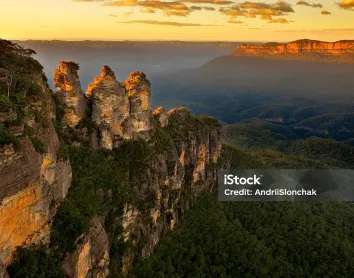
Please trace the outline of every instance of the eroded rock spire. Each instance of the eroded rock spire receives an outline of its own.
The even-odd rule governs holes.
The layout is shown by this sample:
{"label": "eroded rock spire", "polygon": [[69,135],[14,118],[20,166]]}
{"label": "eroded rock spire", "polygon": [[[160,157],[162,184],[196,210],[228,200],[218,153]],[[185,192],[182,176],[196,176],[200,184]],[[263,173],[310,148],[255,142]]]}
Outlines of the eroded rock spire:
{"label": "eroded rock spire", "polygon": [[78,74],[79,66],[77,63],[70,61],[61,61],[58,68],[54,72],[54,84],[57,89],[57,93],[62,103],[65,113],[65,123],[71,127],[75,127],[78,123],[85,115],[86,103],[86,99],[81,88],[81,85]]}
{"label": "eroded rock spire", "polygon": [[150,88],[151,84],[144,73],[137,71],[130,73],[128,80],[127,80],[122,84],[127,88],[130,104],[130,113],[131,121],[133,128],[133,138],[137,139],[138,138],[145,139],[145,140],[149,138],[149,132],[152,128],[151,123],[152,112],[150,106],[150,101],[151,93]]}
{"label": "eroded rock spire", "polygon": [[99,143],[101,147],[112,149],[116,141],[120,139],[129,139],[132,137],[130,125],[130,116],[129,118],[130,104],[126,89],[117,81],[114,72],[109,68],[111,67],[105,65],[101,70],[101,75],[95,78],[93,82],[88,87],[86,94],[92,103],[92,119],[94,123],[98,128]]}

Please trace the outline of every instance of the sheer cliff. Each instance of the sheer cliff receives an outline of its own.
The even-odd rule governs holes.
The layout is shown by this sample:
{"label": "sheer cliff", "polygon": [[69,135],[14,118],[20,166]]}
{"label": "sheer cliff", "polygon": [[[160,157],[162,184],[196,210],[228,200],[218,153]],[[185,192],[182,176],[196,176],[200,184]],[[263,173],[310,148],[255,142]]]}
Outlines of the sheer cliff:
{"label": "sheer cliff", "polygon": [[59,139],[52,122],[56,120],[56,111],[55,104],[51,96],[51,91],[47,83],[40,64],[31,57],[32,51],[21,48],[17,45],[7,41],[0,41],[1,45],[0,58],[0,70],[2,74],[2,82],[0,82],[0,230],[0,260],[4,266],[11,262],[14,252],[18,246],[42,242],[48,242],[50,231],[50,223],[56,213],[57,207],[66,196],[71,183],[71,167],[69,161],[58,156],[59,150]]}
{"label": "sheer cliff", "polygon": [[0,277],[7,277],[6,266],[10,277],[20,277],[25,273],[38,277],[105,277],[110,273],[113,278],[127,272],[134,260],[150,256],[159,239],[166,231],[173,229],[200,194],[213,188],[216,177],[216,165],[221,149],[221,133],[218,121],[210,117],[195,117],[183,107],[166,111],[161,107],[153,112],[150,107],[150,82],[143,72],[134,72],[123,82],[117,81],[114,72],[107,66],[103,67],[100,75],[90,84],[86,93],[82,90],[78,73],[79,65],[72,61],[62,61],[54,72],[56,93],[50,89],[39,63],[30,57],[34,53],[7,41],[0,41],[7,46],[6,52],[0,52],[0,90]]}
{"label": "sheer cliff", "polygon": [[298,60],[310,61],[331,62],[354,63],[354,41],[348,40],[333,42],[325,42],[306,39],[285,43],[276,43],[272,42],[259,45],[243,44],[237,47],[237,49],[230,54],[232,56],[255,56],[275,59]]}

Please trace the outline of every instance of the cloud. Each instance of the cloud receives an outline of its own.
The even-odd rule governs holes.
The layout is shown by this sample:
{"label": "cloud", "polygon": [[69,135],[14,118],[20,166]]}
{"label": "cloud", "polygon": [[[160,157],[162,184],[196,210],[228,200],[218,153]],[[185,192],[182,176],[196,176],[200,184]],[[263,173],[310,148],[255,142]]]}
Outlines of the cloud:
{"label": "cloud", "polygon": [[137,6],[138,2],[137,0],[119,0],[121,1],[107,2],[103,3],[102,6],[119,6],[123,7],[124,6]]}
{"label": "cloud", "polygon": [[341,2],[337,4],[342,8],[346,9],[350,9],[354,8],[354,0],[344,0]]}
{"label": "cloud", "polygon": [[239,6],[240,8],[245,9],[265,10],[271,10],[285,12],[294,12],[294,11],[290,4],[284,1],[279,1],[274,4],[270,4],[255,2],[251,2],[245,1],[247,2],[240,3]]}
{"label": "cloud", "polygon": [[258,16],[264,20],[272,20],[274,16],[286,16],[290,13],[293,13],[294,11],[291,5],[287,2],[283,1],[279,1],[275,3],[271,4],[258,2],[251,2],[248,1],[241,3],[225,8],[220,8],[219,11],[224,14],[232,17],[233,18],[237,17],[254,18]]}
{"label": "cloud", "polygon": [[233,1],[225,0],[183,0],[180,2],[185,3],[206,4],[223,5],[233,4]]}
{"label": "cloud", "polygon": [[155,10],[152,9],[148,7],[143,7],[140,11],[140,12],[145,13],[155,13]]}
{"label": "cloud", "polygon": [[331,12],[327,11],[328,10],[325,10],[321,11],[321,14],[324,15],[331,15]]}
{"label": "cloud", "polygon": [[189,27],[208,26],[223,26],[221,25],[206,25],[195,23],[188,23],[180,22],[166,21],[148,20],[135,20],[131,21],[127,21],[117,22],[118,23],[128,24],[135,23],[141,24],[160,25],[165,25],[179,27]]}
{"label": "cloud", "polygon": [[184,4],[180,2],[175,2],[151,1],[140,1],[142,2],[138,2],[138,5],[151,10],[158,9],[158,10],[162,10],[165,15],[170,16],[181,16],[185,17],[190,14],[193,10]]}
{"label": "cloud", "polygon": [[323,8],[323,5],[319,3],[315,3],[311,4],[305,1],[299,1],[295,4],[298,5],[300,5],[307,6],[315,8]]}
{"label": "cloud", "polygon": [[163,10],[164,9],[175,10],[183,11],[187,11],[191,10],[184,4],[180,2],[172,2],[154,1],[142,1],[138,3],[139,5],[140,6]]}
{"label": "cloud", "polygon": [[286,15],[286,14],[280,11],[278,11],[270,9],[260,9],[258,10],[251,10],[248,12],[251,16],[252,15],[258,16],[256,15],[265,16],[282,16]]}
{"label": "cloud", "polygon": [[311,5],[313,6],[311,7],[316,8],[323,8],[323,5],[319,3],[315,3]]}
{"label": "cloud", "polygon": [[204,10],[211,11],[215,11],[215,8],[214,7],[202,6],[190,6],[189,8],[192,10],[198,10],[196,11]]}
{"label": "cloud", "polygon": [[[187,3],[218,5],[224,5],[233,4],[232,6],[219,8],[221,13],[230,17],[229,23],[240,22],[240,20],[234,20],[238,17],[251,18],[258,18],[274,23],[286,23],[290,22],[284,19],[289,13],[293,13],[294,11],[291,4],[285,1],[278,1],[274,3],[256,2],[246,1],[236,4],[232,1],[228,0],[180,0],[170,1],[148,0],[141,1],[137,0],[73,0],[80,2],[103,2],[102,5],[105,6],[130,7],[141,7],[140,13],[153,14],[158,10],[162,11],[165,16],[179,16],[185,17],[194,11],[199,11],[203,10],[208,11],[216,11],[215,7],[199,5],[187,6]],[[300,1],[297,3],[307,3],[303,5],[311,5],[304,1]],[[272,17],[283,17],[280,19],[276,20]],[[321,4],[312,4],[316,6]],[[157,24],[149,22],[148,24]]]}
{"label": "cloud", "polygon": [[104,0],[72,0],[75,2],[102,2],[106,0]]}
{"label": "cloud", "polygon": [[267,22],[270,23],[275,23],[288,24],[289,22],[284,18],[276,18],[278,19],[273,19]]}
{"label": "cloud", "polygon": [[239,6],[237,5],[232,6],[227,8],[220,8],[219,11],[224,14],[232,17],[245,16],[249,13],[248,12],[247,10],[241,10]]}
{"label": "cloud", "polygon": [[233,24],[241,24],[245,22],[237,20],[231,19],[227,22]]}
{"label": "cloud", "polygon": [[261,18],[263,20],[272,20],[273,19],[271,15],[262,15]]}
{"label": "cloud", "polygon": [[217,10],[213,7],[203,7],[204,10],[210,11],[214,11]]}
{"label": "cloud", "polygon": [[167,16],[181,16],[185,17],[191,13],[191,11],[186,11],[170,10],[164,10],[164,14]]}

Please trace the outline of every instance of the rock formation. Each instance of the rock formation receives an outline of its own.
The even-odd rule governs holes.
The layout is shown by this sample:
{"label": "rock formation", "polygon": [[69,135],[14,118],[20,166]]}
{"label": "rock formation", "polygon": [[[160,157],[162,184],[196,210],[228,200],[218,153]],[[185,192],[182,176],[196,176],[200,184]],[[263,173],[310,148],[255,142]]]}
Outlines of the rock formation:
{"label": "rock formation", "polygon": [[[15,250],[19,246],[40,242],[48,242],[50,233],[49,224],[55,213],[57,207],[67,195],[71,182],[71,167],[68,161],[58,159],[57,155],[59,148],[58,136],[52,124],[55,117],[55,106],[51,96],[51,92],[45,80],[39,77],[35,81],[40,89],[39,95],[31,99],[26,109],[27,113],[21,124],[14,123],[10,125],[9,129],[16,138],[18,145],[8,144],[0,147],[0,260],[5,266],[9,264]],[[34,142],[42,142],[43,148],[41,152],[37,150]],[[4,123],[0,121],[0,126]]]}
{"label": "rock formation", "polygon": [[[143,196],[154,196],[153,203],[148,211],[142,211],[130,204],[125,206],[122,219],[124,240],[132,242],[133,246],[137,246],[144,242],[140,256],[147,257],[152,253],[162,234],[166,231],[174,228],[191,204],[201,193],[212,189],[216,181],[216,170],[209,166],[214,165],[220,154],[221,148],[221,134],[220,127],[214,118],[205,118],[198,120],[194,119],[190,112],[183,108],[168,110],[168,125],[164,127],[172,133],[182,131],[183,137],[175,136],[174,146],[157,156],[157,158],[151,161],[151,167],[141,174],[145,181],[132,190]],[[122,271],[126,273],[137,254],[128,249],[124,254],[122,261],[123,266]],[[207,124],[201,126],[199,121],[203,121]],[[151,221],[145,222],[146,218]],[[160,112],[164,109],[160,108]],[[206,127],[210,124],[210,128]]]}
{"label": "rock formation", "polygon": [[71,61],[61,61],[58,68],[54,72],[54,84],[57,89],[57,93],[62,101],[63,106],[65,113],[65,123],[70,127],[75,127],[78,123],[85,115],[86,104],[86,100],[82,90],[81,85],[78,74],[79,66],[75,63]]}
{"label": "rock formation", "polygon": [[151,122],[152,112],[150,106],[150,99],[151,95],[150,88],[150,83],[145,74],[139,71],[135,71],[130,74],[128,79],[122,84],[127,88],[130,104],[130,111],[131,121],[133,129],[133,138],[136,139],[140,138],[145,140],[149,138],[149,132],[151,129]]}
{"label": "rock formation", "polygon": [[87,235],[83,235],[80,246],[72,253],[66,256],[63,263],[63,267],[64,271],[68,277],[72,278],[91,277],[105,277],[108,275],[109,255],[109,247],[108,238],[106,233],[99,219],[94,219],[90,230]]}
{"label": "rock formation", "polygon": [[[60,141],[52,122],[56,120],[56,109],[51,90],[44,79],[37,81],[42,90],[41,96],[30,102],[22,124],[10,124],[8,128],[19,144],[9,143],[0,146],[0,277],[8,277],[5,268],[12,260],[16,247],[42,243],[48,244],[50,240],[51,223],[62,201],[66,198],[72,179],[72,169],[68,160],[59,157],[60,142],[73,145],[85,144],[85,148],[90,148],[87,138],[81,138],[84,122],[91,119],[85,118],[86,98],[92,105],[92,137],[95,137],[99,147],[109,149],[117,147],[125,140],[142,139],[146,142],[127,142],[141,144],[144,152],[149,153],[147,167],[128,173],[129,201],[122,201],[122,208],[114,207],[114,201],[121,196],[112,196],[111,189],[97,188],[105,198],[105,212],[90,218],[91,224],[78,238],[74,238],[75,246],[71,249],[61,253],[62,268],[69,278],[94,277],[107,277],[109,264],[115,257],[110,255],[112,241],[127,243],[118,258],[121,271],[126,272],[137,257],[145,258],[151,254],[163,233],[175,227],[191,204],[202,192],[212,190],[216,180],[215,166],[221,150],[221,138],[220,125],[216,119],[209,117],[195,117],[184,108],[173,109],[167,112],[161,107],[152,112],[150,106],[150,83],[143,72],[132,72],[127,81],[120,83],[116,80],[114,73],[108,66],[104,66],[100,74],[89,86],[86,97],[81,90],[79,78],[77,74],[78,65],[72,62],[61,62],[54,76],[59,98],[58,107],[63,107],[65,114],[59,130]],[[0,128],[5,121],[10,122],[17,118],[16,111],[0,116]],[[124,160],[128,157],[118,157]],[[113,227],[107,227],[108,223]]]}
{"label": "rock formation", "polygon": [[157,115],[159,120],[161,128],[162,127],[166,127],[168,124],[168,120],[169,116],[162,106],[157,107],[153,113],[155,115]]}
{"label": "rock formation", "polygon": [[242,44],[233,52],[229,55],[236,56],[258,56],[277,59],[289,59],[304,60],[328,62],[333,62],[354,63],[354,41],[346,40],[334,42],[325,42],[305,39],[303,40],[299,40],[288,43],[275,43],[271,42],[260,45],[254,44]]}
{"label": "rock formation", "polygon": [[1,261],[0,262],[0,278],[9,278],[9,276],[4,265],[3,265]]}
{"label": "rock formation", "polygon": [[130,103],[126,89],[117,81],[114,73],[108,66],[104,66],[101,71],[101,75],[95,78],[95,80],[89,86],[86,94],[92,103],[92,119],[94,123],[98,128],[98,132],[100,135],[100,144],[102,148],[112,149],[114,142],[118,140],[128,139],[132,139],[132,131],[129,110],[130,112]]}
{"label": "rock formation", "polygon": [[117,146],[125,139],[139,139],[148,140],[150,136],[152,112],[150,108],[150,84],[144,73],[138,72],[131,73],[127,81],[120,83],[117,81],[114,73],[108,66],[104,66],[101,71],[101,75],[95,78],[93,82],[88,87],[86,95],[92,103],[92,118],[93,122],[97,128],[97,132],[94,135],[97,139],[99,147],[110,149]]}

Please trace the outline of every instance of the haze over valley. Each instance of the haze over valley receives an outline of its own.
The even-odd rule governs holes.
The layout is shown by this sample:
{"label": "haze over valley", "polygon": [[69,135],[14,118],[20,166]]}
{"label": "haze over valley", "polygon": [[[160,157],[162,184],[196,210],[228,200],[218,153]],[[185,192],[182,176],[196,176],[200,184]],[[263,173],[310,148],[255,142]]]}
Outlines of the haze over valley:
{"label": "haze over valley", "polygon": [[[0,166],[0,278],[74,278],[281,277],[354,277],[354,55],[354,0],[323,1],[143,0],[18,0],[0,2]],[[227,173],[233,174],[237,186],[226,187]],[[249,189],[241,180],[252,185]]]}
{"label": "haze over valley", "polygon": [[255,118],[288,126],[300,138],[315,136],[334,138],[341,141],[351,142],[354,130],[350,123],[353,116],[354,102],[353,88],[354,48],[353,41],[345,41],[330,43],[308,40],[300,40],[286,44],[267,43],[215,42],[191,42],[169,41],[143,42],[102,42],[88,41],[76,42],[54,41],[25,41],[20,44],[36,50],[38,59],[42,62],[50,83],[53,69],[58,59],[65,56],[65,59],[79,61],[81,83],[84,90],[97,74],[97,68],[104,64],[109,64],[116,73],[118,80],[124,80],[132,70],[141,69],[149,75],[152,85],[152,97],[151,104],[154,109],[161,105],[168,109],[181,106],[188,108],[196,115],[213,115],[226,125]]}

